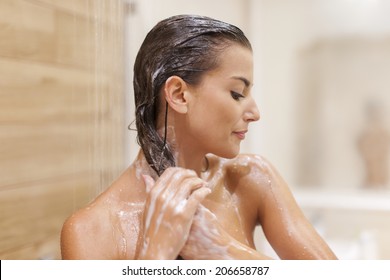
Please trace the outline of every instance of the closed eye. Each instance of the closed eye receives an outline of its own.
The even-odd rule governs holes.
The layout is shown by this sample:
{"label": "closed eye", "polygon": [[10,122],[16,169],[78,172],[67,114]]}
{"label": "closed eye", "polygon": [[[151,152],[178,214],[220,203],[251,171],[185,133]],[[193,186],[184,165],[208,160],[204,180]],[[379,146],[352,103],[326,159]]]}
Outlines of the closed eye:
{"label": "closed eye", "polygon": [[231,91],[231,95],[233,99],[238,101],[240,99],[245,97],[245,96],[241,94],[234,91]]}

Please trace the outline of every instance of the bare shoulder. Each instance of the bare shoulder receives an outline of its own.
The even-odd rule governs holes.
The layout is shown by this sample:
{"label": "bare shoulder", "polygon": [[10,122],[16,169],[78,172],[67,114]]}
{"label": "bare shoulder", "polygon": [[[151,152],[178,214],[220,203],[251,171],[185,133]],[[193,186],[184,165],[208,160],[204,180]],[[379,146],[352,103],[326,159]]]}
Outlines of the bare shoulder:
{"label": "bare shoulder", "polygon": [[109,215],[105,205],[100,197],[84,208],[78,210],[69,217],[64,223],[61,234],[61,251],[63,259],[103,259],[101,252],[103,251],[98,248],[94,248],[98,242],[103,241],[107,235],[108,229],[106,228],[109,221]]}
{"label": "bare shoulder", "polygon": [[270,182],[274,181],[274,177],[278,177],[277,173],[268,160],[261,156],[252,154],[241,154],[232,159],[225,159],[212,155],[208,155],[207,157],[210,163],[210,173],[213,172],[217,173],[216,169],[221,171],[229,187],[231,192],[234,192],[252,203],[258,205],[262,205],[266,195],[270,192]]}
{"label": "bare shoulder", "polygon": [[224,168],[226,171],[226,173],[230,178],[239,180],[243,182],[246,186],[255,187],[266,187],[269,183],[272,178],[276,176],[276,171],[267,159],[259,155],[249,154],[241,154],[236,157],[232,159],[228,160],[224,163]]}
{"label": "bare shoulder", "polygon": [[[78,210],[69,217],[64,223],[61,234],[61,251],[63,259],[107,259],[130,258],[132,252],[119,252],[117,244],[119,240],[129,239],[129,236],[123,236],[121,229],[125,227],[126,217],[131,216],[132,220],[136,224],[131,227],[136,229],[140,210],[140,202],[143,198],[144,186],[134,179],[133,168],[129,168],[107,189],[84,208]],[[136,245],[128,241],[128,250],[132,249]],[[133,241],[137,237],[132,237]],[[135,232],[128,231],[132,234]],[[136,217],[134,213],[138,213]]]}
{"label": "bare shoulder", "polygon": [[[256,202],[263,207],[267,205],[277,205],[274,203],[276,197],[280,198],[283,197],[287,199],[291,202],[292,198],[288,185],[276,169],[265,157],[251,154],[242,154],[226,163],[227,175],[229,177],[239,181],[241,190],[245,191],[245,195],[255,196],[257,200]],[[258,210],[264,210],[263,208]]]}

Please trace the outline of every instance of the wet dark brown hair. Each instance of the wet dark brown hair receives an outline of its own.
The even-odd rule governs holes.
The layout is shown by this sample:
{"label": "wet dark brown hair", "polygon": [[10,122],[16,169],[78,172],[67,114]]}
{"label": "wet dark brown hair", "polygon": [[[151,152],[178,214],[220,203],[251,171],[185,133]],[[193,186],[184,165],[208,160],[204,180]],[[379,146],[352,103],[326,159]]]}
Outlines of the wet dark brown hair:
{"label": "wet dark brown hair", "polygon": [[235,26],[221,21],[206,17],[194,15],[178,15],[161,21],[149,32],[141,46],[135,61],[133,82],[135,98],[136,113],[137,140],[141,147],[148,163],[160,176],[167,167],[175,166],[175,160],[169,146],[166,142],[166,123],[167,115],[165,115],[165,136],[159,136],[156,127],[160,104],[160,90],[168,78],[175,75],[180,77],[190,85],[196,85],[200,83],[202,77],[205,73],[218,67],[219,54],[227,47],[233,44],[238,44],[251,50],[250,43],[242,31]]}

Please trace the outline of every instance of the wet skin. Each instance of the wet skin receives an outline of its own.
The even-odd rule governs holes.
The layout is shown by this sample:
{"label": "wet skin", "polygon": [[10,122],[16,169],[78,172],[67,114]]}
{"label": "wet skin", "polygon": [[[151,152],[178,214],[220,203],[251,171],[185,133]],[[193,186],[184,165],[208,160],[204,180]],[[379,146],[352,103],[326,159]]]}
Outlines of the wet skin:
{"label": "wet skin", "polygon": [[[251,50],[233,44],[224,50],[219,60],[219,67],[206,73],[199,85],[189,85],[177,76],[169,77],[161,91],[161,113],[157,120],[157,129],[164,129],[164,103],[169,103],[168,124],[168,142],[173,150],[177,167],[168,169],[158,178],[148,165],[141,151],[133,163],[109,188],[86,207],[78,211],[65,222],[62,233],[61,247],[63,259],[176,259],[179,255],[185,259],[265,259],[269,257],[255,250],[253,236],[256,225],[261,225],[269,242],[281,259],[332,259],[336,257],[306,219],[297,205],[286,183],[271,165],[262,157],[251,155],[238,155],[241,143],[250,123],[259,119],[259,112],[251,94],[253,75],[253,60]],[[203,173],[205,155],[210,163],[207,170]]]}
{"label": "wet skin", "polygon": [[[188,259],[260,259],[268,257],[254,250],[253,232],[257,224],[261,224],[269,241],[282,259],[335,259],[333,253],[304,217],[284,182],[269,163],[259,156],[241,155],[234,159],[228,160],[208,155],[210,165],[208,171],[202,173],[202,178],[209,183],[209,187],[212,191],[201,203],[215,215],[196,213],[203,217],[203,221],[193,220],[201,228],[196,232],[196,226],[191,230],[188,240],[192,245],[180,249],[180,254]],[[76,212],[64,225],[62,237],[62,254],[64,259],[137,259],[139,245],[143,229],[143,214],[147,197],[147,190],[141,174],[150,174],[150,170],[146,165],[141,152],[134,164],[89,206]],[[206,223],[208,232],[217,233],[213,235],[204,233]],[[207,219],[202,216],[212,216]],[[171,243],[166,245],[174,247]],[[210,249],[210,244],[215,244]],[[174,222],[173,227],[178,226]],[[178,256],[170,256],[174,259]]]}

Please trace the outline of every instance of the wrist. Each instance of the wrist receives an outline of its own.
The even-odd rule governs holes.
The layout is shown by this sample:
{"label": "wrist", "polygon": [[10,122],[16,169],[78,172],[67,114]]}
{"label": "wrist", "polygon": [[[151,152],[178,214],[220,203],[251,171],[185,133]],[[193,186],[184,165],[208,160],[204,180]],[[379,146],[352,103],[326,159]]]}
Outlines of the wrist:
{"label": "wrist", "polygon": [[158,243],[153,243],[154,245],[153,247],[148,241],[144,241],[142,246],[137,257],[138,260],[172,260],[176,259],[178,255],[171,247],[164,249],[162,248],[165,248],[164,244]]}

